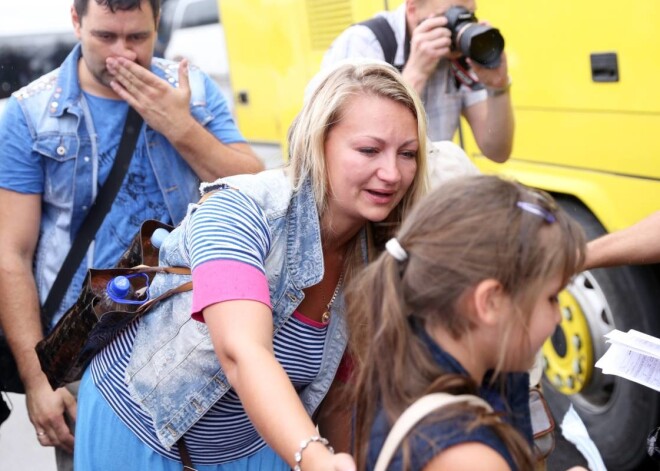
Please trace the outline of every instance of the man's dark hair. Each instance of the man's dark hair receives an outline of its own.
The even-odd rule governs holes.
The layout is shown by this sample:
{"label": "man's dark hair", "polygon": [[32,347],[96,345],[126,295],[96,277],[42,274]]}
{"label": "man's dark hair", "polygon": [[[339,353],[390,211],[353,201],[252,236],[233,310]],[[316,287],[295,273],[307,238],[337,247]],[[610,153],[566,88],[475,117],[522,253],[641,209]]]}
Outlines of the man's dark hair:
{"label": "man's dark hair", "polygon": [[[141,8],[142,0],[91,0],[96,2],[99,6],[107,7],[111,12],[132,10]],[[74,0],[74,7],[81,22],[87,12],[88,6],[90,0]],[[161,0],[144,0],[149,2],[152,8],[153,13],[154,23],[156,24],[160,9]]]}

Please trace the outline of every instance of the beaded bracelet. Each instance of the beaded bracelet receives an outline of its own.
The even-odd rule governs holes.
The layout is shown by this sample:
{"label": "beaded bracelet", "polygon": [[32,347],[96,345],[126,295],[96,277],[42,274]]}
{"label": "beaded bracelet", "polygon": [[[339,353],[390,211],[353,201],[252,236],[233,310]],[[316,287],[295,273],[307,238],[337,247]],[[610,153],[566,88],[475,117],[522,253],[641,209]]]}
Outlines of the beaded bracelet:
{"label": "beaded bracelet", "polygon": [[328,440],[324,438],[317,435],[314,435],[305,440],[300,443],[300,447],[298,451],[294,454],[295,461],[295,465],[292,471],[301,471],[301,467],[302,455],[304,451],[308,446],[310,444],[314,442],[319,442],[327,448],[330,453],[334,454],[334,450],[332,446],[330,446]]}

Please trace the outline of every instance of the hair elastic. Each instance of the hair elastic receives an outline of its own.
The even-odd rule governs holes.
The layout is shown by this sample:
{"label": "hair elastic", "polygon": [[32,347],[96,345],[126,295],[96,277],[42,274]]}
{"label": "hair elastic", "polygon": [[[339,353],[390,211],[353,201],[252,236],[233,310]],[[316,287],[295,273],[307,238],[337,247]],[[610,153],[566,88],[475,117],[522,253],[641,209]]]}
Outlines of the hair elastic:
{"label": "hair elastic", "polygon": [[540,217],[549,224],[556,222],[556,217],[549,211],[541,206],[537,204],[523,201],[517,201],[516,206],[525,211],[536,216]]}
{"label": "hair elastic", "polygon": [[408,258],[408,254],[406,252],[402,247],[399,242],[396,238],[392,238],[385,244],[385,248],[390,255],[400,262],[404,262]]}

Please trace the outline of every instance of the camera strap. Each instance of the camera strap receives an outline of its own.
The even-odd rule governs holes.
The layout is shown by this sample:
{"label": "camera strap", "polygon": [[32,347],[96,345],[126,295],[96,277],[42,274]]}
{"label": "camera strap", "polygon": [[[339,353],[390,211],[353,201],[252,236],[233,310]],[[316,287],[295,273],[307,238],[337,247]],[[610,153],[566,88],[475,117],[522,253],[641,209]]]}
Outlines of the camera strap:
{"label": "camera strap", "polygon": [[480,83],[477,76],[470,68],[465,57],[461,57],[450,61],[450,70],[456,82],[457,89],[462,85],[464,85],[474,91],[483,89],[484,85]]}

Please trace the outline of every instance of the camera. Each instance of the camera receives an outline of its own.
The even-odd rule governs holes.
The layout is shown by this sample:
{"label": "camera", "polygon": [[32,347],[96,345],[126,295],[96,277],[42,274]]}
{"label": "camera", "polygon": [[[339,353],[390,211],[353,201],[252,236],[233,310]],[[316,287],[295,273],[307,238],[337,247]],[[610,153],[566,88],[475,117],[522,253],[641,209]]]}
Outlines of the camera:
{"label": "camera", "polygon": [[500,62],[500,57],[504,47],[504,39],[498,29],[477,23],[477,19],[474,13],[463,7],[459,6],[452,6],[444,13],[447,20],[447,28],[451,31],[452,49],[460,52],[482,66],[489,68],[496,68]]}

